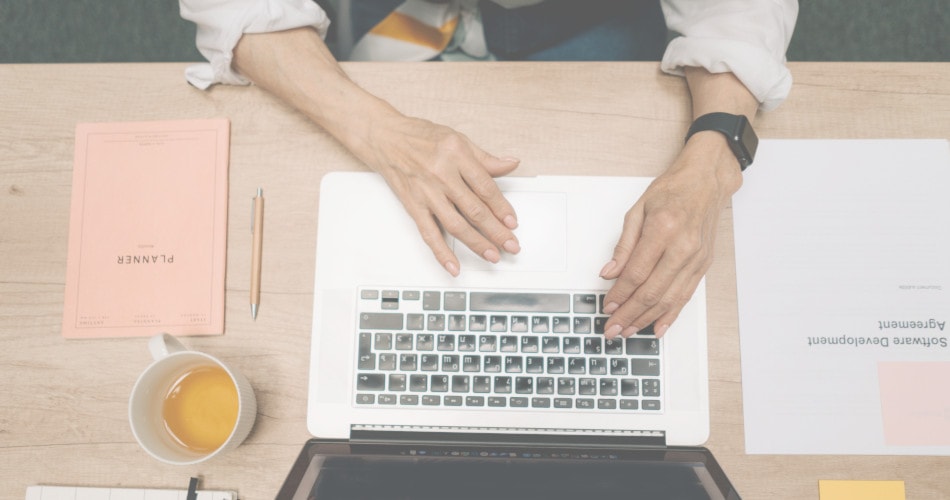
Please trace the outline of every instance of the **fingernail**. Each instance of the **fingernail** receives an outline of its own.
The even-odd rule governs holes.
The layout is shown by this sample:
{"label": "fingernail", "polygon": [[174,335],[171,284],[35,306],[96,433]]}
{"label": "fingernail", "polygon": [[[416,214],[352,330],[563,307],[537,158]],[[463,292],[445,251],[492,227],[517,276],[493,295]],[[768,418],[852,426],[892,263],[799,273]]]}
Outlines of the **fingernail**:
{"label": "fingernail", "polygon": [[670,325],[666,324],[664,324],[654,328],[654,333],[657,338],[661,338],[667,331],[668,330]]}
{"label": "fingernail", "polygon": [[498,251],[494,248],[490,248],[483,253],[483,257],[487,260],[493,263],[497,263],[500,259],[500,255]]}
{"label": "fingernail", "polygon": [[616,337],[621,332],[622,328],[620,325],[614,325],[605,331],[605,337],[609,339]]}
{"label": "fingernail", "polygon": [[621,335],[626,338],[636,334],[639,330],[636,328],[631,326],[624,330]]}
{"label": "fingernail", "polygon": [[511,254],[515,254],[520,251],[520,247],[517,241],[513,239],[508,239],[503,245],[504,250]]}
{"label": "fingernail", "polygon": [[609,262],[605,264],[605,265],[600,272],[600,277],[604,278],[609,272],[613,270],[617,263],[615,260],[610,260]]}
{"label": "fingernail", "polygon": [[516,219],[513,215],[508,215],[504,217],[503,222],[505,226],[512,230],[517,228],[518,224]]}
{"label": "fingernail", "polygon": [[520,163],[520,159],[514,157],[506,156],[507,157],[500,158],[501,161],[509,163]]}
{"label": "fingernail", "polygon": [[457,264],[453,262],[449,261],[444,264],[444,268],[454,277],[457,277],[459,274],[459,268]]}
{"label": "fingernail", "polygon": [[611,314],[619,308],[619,304],[615,302],[611,302],[604,306],[603,310],[604,314]]}

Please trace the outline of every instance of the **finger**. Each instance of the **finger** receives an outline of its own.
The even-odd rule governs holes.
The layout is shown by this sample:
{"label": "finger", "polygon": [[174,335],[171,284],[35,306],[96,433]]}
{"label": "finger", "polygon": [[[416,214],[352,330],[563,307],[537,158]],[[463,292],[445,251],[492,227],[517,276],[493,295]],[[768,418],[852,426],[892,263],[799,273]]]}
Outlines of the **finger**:
{"label": "finger", "polygon": [[[500,259],[500,254],[498,249],[482,232],[475,228],[468,218],[464,217],[460,211],[473,210],[465,207],[466,201],[453,201],[442,196],[433,199],[431,209],[435,218],[447,232],[465,245],[477,255],[490,262],[497,263]],[[476,215],[480,217],[488,210],[482,203],[480,209],[475,209]],[[494,224],[497,229],[511,233],[496,220]],[[470,193],[467,195],[468,203],[478,203]],[[462,198],[467,198],[463,193]]]}
{"label": "finger", "polygon": [[[661,299],[652,305],[644,307],[643,303],[632,299],[618,309],[607,321],[605,325],[605,333],[609,332],[612,337],[618,335],[628,337],[653,324],[654,334],[658,337],[662,337],[690,299],[695,291],[704,273],[703,265],[691,265],[679,272],[673,282],[665,291]],[[644,308],[639,309],[627,307],[631,305]]]}
{"label": "finger", "polygon": [[643,213],[641,204],[638,203],[625,215],[622,233],[617,243],[614,248],[612,259],[605,264],[600,273],[600,277],[604,279],[616,279],[620,274],[626,265],[634,249],[639,238],[643,222]]}
{"label": "finger", "polygon": [[444,239],[443,234],[432,213],[424,208],[411,208],[408,210],[409,214],[415,221],[419,232],[424,242],[430,249],[437,260],[453,277],[457,277],[460,273],[460,266],[457,257]]}
{"label": "finger", "polygon": [[509,229],[517,229],[517,216],[514,209],[506,199],[493,178],[506,175],[519,166],[520,161],[513,158],[498,159],[477,149],[476,155],[482,168],[467,169],[462,171],[463,179],[475,195],[487,205],[496,219],[500,221]]}

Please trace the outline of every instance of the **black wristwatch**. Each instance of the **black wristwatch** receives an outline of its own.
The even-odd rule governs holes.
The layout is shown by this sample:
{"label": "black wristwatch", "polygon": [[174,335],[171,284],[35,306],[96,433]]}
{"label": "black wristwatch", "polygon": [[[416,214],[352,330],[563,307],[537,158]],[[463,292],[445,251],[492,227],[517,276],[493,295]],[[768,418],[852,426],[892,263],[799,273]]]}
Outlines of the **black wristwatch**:
{"label": "black wristwatch", "polygon": [[747,118],[743,115],[737,115],[721,112],[715,112],[700,116],[692,124],[686,136],[686,142],[694,134],[701,131],[710,130],[718,131],[724,135],[730,148],[736,157],[742,171],[753,162],[758,143],[758,138]]}

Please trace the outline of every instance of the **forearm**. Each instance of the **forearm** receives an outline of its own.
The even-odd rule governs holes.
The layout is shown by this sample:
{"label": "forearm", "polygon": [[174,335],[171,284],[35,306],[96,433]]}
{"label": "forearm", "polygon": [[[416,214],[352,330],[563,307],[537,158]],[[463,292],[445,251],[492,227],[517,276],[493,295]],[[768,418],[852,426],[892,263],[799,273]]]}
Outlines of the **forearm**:
{"label": "forearm", "polygon": [[244,35],[234,49],[233,67],[257,85],[270,92],[289,105],[297,109],[326,130],[357,156],[366,161],[362,154],[371,135],[370,127],[373,119],[399,115],[388,103],[370,94],[355,84],[343,71],[319,35],[312,29],[302,28],[289,31]]}
{"label": "forearm", "polygon": [[[746,116],[751,123],[754,119],[759,103],[744,85],[731,73],[711,73],[700,67],[686,67],[685,73],[692,99],[692,116],[694,120],[703,115],[714,112],[723,112]],[[686,161],[676,164],[704,170],[703,177],[717,180],[724,193],[730,195],[737,191],[741,185],[741,175],[739,166],[723,135],[715,131],[705,131],[694,134],[684,147],[683,151]]]}

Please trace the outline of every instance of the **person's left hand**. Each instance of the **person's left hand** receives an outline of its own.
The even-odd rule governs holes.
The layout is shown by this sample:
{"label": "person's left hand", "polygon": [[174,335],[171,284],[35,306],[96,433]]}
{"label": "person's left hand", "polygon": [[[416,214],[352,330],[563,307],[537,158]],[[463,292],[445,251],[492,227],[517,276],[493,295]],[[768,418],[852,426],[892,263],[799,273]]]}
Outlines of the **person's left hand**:
{"label": "person's left hand", "polygon": [[656,178],[625,216],[623,230],[612,257],[600,273],[604,279],[617,279],[604,299],[604,312],[611,315],[605,325],[605,336],[610,339],[620,335],[627,337],[652,324],[657,338],[662,336],[689,300],[712,262],[714,245],[720,213],[741,184],[740,170],[735,158],[726,147],[721,135],[697,134],[683,150],[668,171]]}

